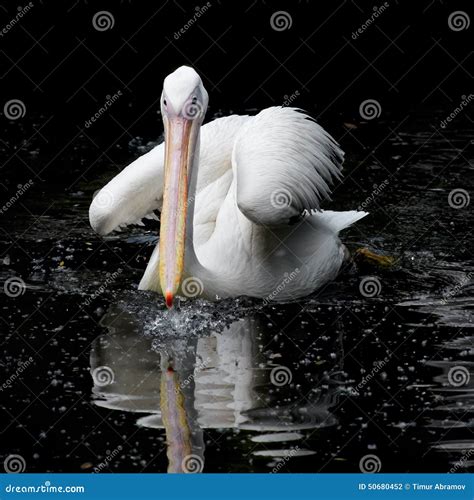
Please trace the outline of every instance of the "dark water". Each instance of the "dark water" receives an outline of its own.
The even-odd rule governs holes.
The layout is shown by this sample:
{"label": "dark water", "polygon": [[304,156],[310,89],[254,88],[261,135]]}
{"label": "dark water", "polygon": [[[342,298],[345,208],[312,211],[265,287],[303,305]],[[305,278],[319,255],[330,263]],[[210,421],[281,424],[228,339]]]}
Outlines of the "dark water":
{"label": "dark water", "polygon": [[352,250],[365,246],[396,259],[389,269],[362,262],[319,293],[293,304],[266,304],[241,298],[213,304],[200,301],[183,302],[179,311],[165,312],[161,298],[135,290],[156,239],[156,227],[135,228],[100,239],[88,228],[87,211],[93,191],[118,170],[113,164],[73,187],[48,183],[25,192],[3,216],[1,243],[2,319],[1,397],[3,412],[1,454],[22,456],[27,471],[86,472],[162,472],[186,467],[212,472],[357,472],[362,469],[396,472],[466,471],[474,467],[474,388],[473,313],[472,202],[462,192],[455,208],[447,201],[452,190],[463,189],[473,196],[473,125],[461,120],[450,128],[438,129],[444,111],[371,126],[345,129],[337,136],[347,153],[344,184],[335,190],[333,208],[355,208],[364,202],[371,215],[342,236]]}

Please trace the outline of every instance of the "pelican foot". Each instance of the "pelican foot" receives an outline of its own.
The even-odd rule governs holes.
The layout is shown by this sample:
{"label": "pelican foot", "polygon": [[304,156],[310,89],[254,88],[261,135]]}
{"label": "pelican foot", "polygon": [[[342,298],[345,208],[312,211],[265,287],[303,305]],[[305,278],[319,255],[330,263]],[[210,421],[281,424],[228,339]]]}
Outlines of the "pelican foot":
{"label": "pelican foot", "polygon": [[366,246],[358,249],[354,252],[353,259],[357,265],[362,266],[366,265],[384,268],[391,268],[395,263],[395,258],[391,256],[379,254],[369,250]]}

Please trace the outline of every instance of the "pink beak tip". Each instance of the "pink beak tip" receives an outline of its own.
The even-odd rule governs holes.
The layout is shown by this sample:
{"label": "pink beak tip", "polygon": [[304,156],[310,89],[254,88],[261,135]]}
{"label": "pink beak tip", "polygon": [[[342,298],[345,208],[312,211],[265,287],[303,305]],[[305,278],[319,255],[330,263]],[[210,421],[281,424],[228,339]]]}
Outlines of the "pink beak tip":
{"label": "pink beak tip", "polygon": [[170,309],[173,307],[174,297],[171,291],[166,291],[165,296],[165,300],[167,308]]}

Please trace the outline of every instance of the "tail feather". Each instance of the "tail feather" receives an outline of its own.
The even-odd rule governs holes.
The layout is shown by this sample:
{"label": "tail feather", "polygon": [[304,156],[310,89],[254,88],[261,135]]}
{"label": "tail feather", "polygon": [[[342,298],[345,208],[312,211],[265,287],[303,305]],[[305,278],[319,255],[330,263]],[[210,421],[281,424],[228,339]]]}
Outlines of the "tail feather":
{"label": "tail feather", "polygon": [[340,212],[326,210],[328,211],[322,211],[317,214],[317,217],[325,224],[332,229],[337,233],[345,229],[350,226],[354,223],[368,215],[368,212],[360,211],[353,210]]}

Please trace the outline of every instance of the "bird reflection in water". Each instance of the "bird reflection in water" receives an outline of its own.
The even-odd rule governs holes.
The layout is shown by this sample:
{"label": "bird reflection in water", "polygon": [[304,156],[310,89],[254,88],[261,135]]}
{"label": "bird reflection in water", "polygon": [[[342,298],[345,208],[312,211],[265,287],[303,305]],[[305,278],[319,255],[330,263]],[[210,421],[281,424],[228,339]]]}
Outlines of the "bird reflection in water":
{"label": "bird reflection in water", "polygon": [[[290,369],[291,361],[268,353],[268,346],[276,336],[263,314],[258,313],[235,321],[220,332],[212,331],[184,336],[159,334],[153,337],[143,335],[143,327],[135,315],[113,305],[101,322],[109,331],[95,340],[91,354],[91,370],[94,382],[93,394],[95,405],[109,409],[146,414],[137,420],[137,426],[165,430],[168,462],[168,472],[201,472],[204,468],[204,446],[203,429],[236,429],[248,431],[253,450],[250,455],[270,458],[277,464],[291,453],[291,458],[315,454],[313,450],[305,448],[302,431],[334,426],[338,422],[330,410],[337,402],[340,389],[338,382],[332,383],[330,378],[341,372],[342,341],[339,337],[332,343],[332,351],[338,353],[322,371],[311,369],[311,375],[305,374],[296,381],[299,369]],[[99,383],[93,373],[106,368],[114,374],[112,383],[105,385]],[[299,392],[294,390],[297,382],[300,387]]]}

